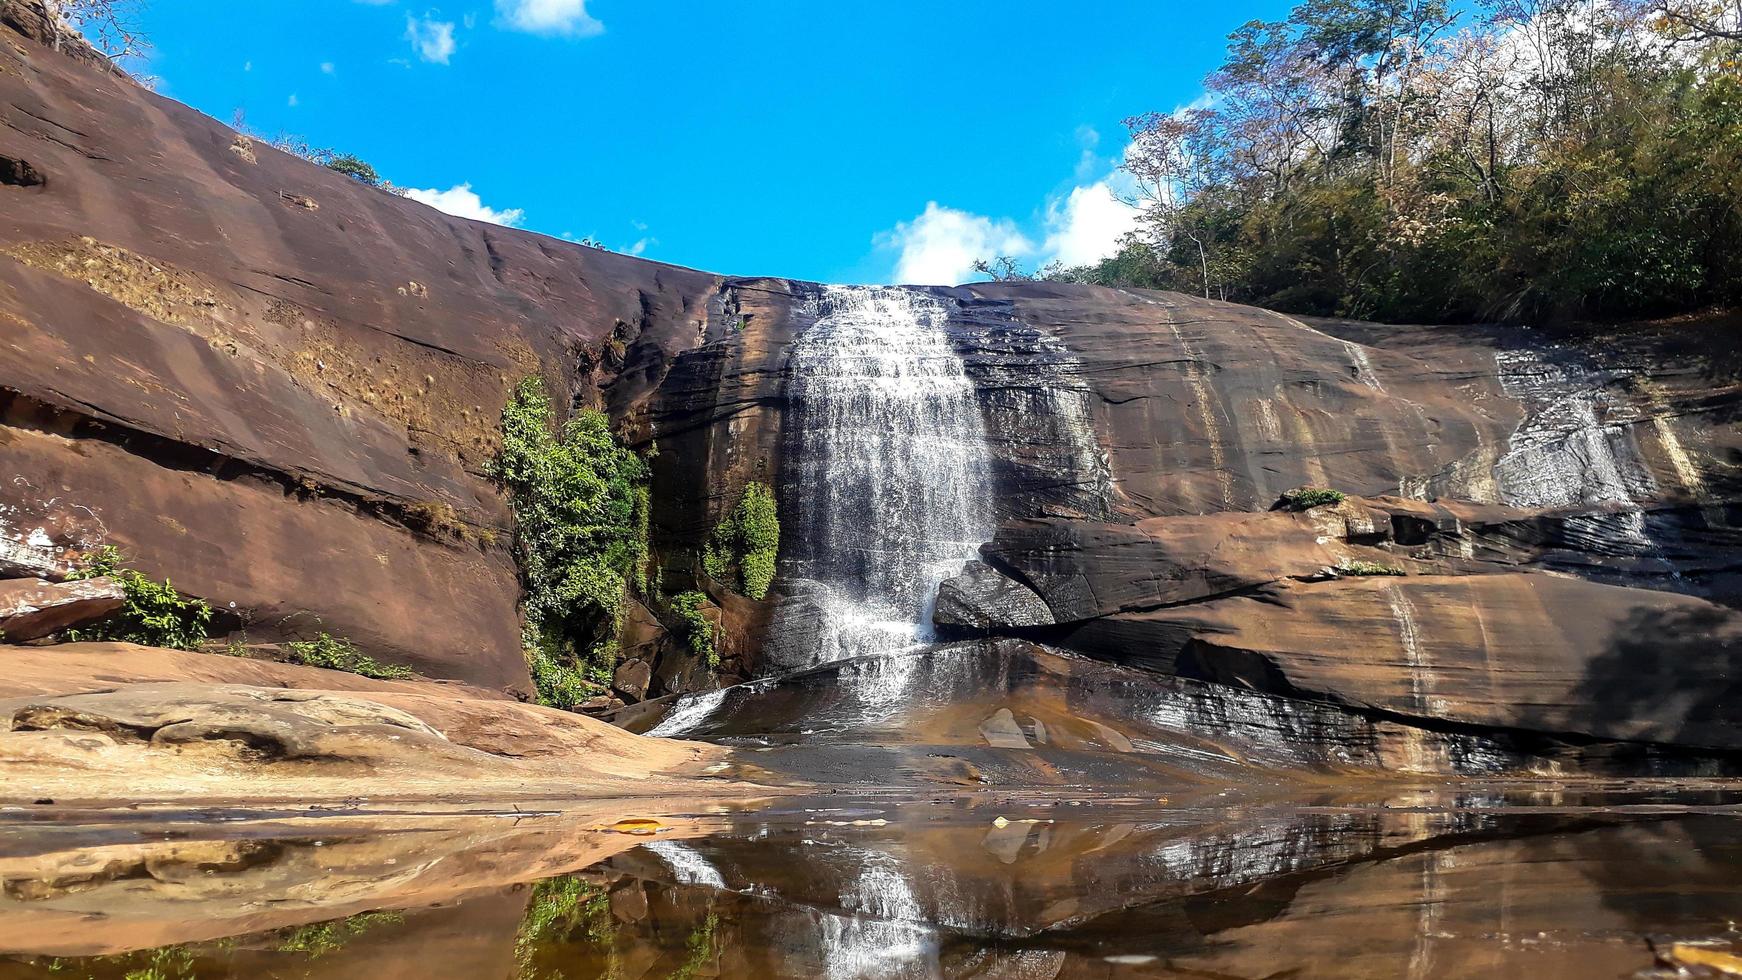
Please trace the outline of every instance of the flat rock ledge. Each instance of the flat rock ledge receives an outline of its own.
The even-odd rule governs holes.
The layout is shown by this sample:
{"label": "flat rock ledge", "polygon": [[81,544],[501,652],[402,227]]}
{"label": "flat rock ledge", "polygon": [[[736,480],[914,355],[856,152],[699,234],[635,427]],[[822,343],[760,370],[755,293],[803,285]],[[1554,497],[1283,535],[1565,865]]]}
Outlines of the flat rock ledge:
{"label": "flat rock ledge", "polygon": [[[68,694],[18,692],[0,680],[0,705],[0,800],[104,803],[223,801],[237,804],[321,800],[437,800],[498,802],[516,798],[568,798],[767,795],[777,792],[724,778],[730,753],[718,747],[638,736],[576,714],[512,701],[471,697],[466,689],[421,682],[375,682],[329,671],[273,665],[282,686],[212,682],[226,672],[258,678],[260,663],[215,655],[179,654],[174,660],[200,667],[201,681],[164,680],[102,684],[103,660],[114,664],[112,674],[126,679],[128,654],[156,651],[115,644],[91,645],[63,662],[83,665],[93,679],[67,678]],[[0,660],[37,654],[33,648],[0,647]],[[330,677],[345,683],[349,690],[321,690],[315,685]]]}

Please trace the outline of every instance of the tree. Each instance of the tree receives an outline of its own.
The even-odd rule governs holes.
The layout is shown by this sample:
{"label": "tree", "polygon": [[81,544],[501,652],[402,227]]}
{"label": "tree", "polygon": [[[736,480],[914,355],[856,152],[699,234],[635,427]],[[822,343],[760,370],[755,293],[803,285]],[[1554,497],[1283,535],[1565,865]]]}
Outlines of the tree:
{"label": "tree", "polygon": [[380,186],[383,180],[372,165],[352,154],[339,154],[332,151],[321,151],[322,159],[318,159],[326,168],[350,177],[370,186]]}
{"label": "tree", "polygon": [[1202,294],[1209,299],[1211,288],[1208,236],[1204,227],[1185,220],[1187,207],[1218,181],[1217,160],[1214,151],[1223,117],[1211,110],[1199,109],[1169,114],[1149,113],[1125,120],[1132,139],[1124,165],[1135,181],[1140,199],[1147,205],[1146,219],[1159,238],[1178,233],[1193,244],[1200,268]]}
{"label": "tree", "polygon": [[84,37],[92,47],[111,61],[117,61],[144,53],[150,46],[136,26],[137,0],[43,0],[45,10],[49,18],[54,50],[60,51],[66,34]]}
{"label": "tree", "polygon": [[1644,8],[1645,12],[1656,17],[1659,25],[1675,35],[1696,41],[1726,40],[1742,42],[1742,0],[1648,0]]}
{"label": "tree", "polygon": [[1013,281],[1026,281],[1034,278],[1024,271],[1019,260],[1009,255],[999,255],[989,259],[976,259],[973,264],[973,271],[998,282]]}
{"label": "tree", "polygon": [[1613,317],[1655,314],[1742,301],[1742,158],[1742,101],[1735,98],[1742,0],[1492,0],[1457,17],[1443,0],[1301,0],[1284,21],[1248,23],[1230,35],[1227,61],[1206,79],[1206,107],[1134,116],[1126,162],[1144,210],[1143,233],[1124,242],[1118,254],[1070,276],[1081,281],[1174,288],[1298,312],[1400,319]]}

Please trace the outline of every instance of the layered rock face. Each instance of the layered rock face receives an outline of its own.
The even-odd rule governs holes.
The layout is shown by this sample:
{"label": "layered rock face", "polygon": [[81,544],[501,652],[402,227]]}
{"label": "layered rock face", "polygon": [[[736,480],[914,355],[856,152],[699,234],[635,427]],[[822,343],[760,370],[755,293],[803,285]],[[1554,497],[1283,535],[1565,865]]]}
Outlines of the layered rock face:
{"label": "layered rock face", "polygon": [[34,175],[0,184],[0,572],[58,577],[71,554],[114,543],[143,571],[206,599],[257,641],[332,633],[428,675],[524,689],[509,511],[480,469],[493,452],[507,389],[528,373],[544,376],[558,403],[609,407],[629,429],[673,353],[702,342],[716,278],[441,214],[256,142],[110,72],[47,48],[17,31],[41,28],[39,6],[12,0],[0,5],[0,173]]}
{"label": "layered rock face", "polygon": [[[1675,339],[1636,332],[1578,346],[1552,344],[1527,331],[1308,323],[1185,297],[991,286],[973,288],[969,303],[1008,302],[1022,320],[1057,330],[1096,396],[1095,428],[1113,474],[1113,516],[1037,515],[1005,521],[977,567],[944,587],[938,623],[972,633],[1019,633],[1105,659],[1428,725],[1472,726],[1736,750],[1742,734],[1724,707],[1737,694],[1742,641],[1736,574],[1741,556],[1739,385],[1711,358]],[[1283,491],[1303,483],[1349,492],[1347,500],[1302,511],[1270,509]]]}
{"label": "layered rock face", "polygon": [[[0,2],[0,293],[0,578],[57,581],[74,553],[116,543],[141,570],[214,603],[226,628],[265,641],[328,632],[429,676],[524,692],[511,514],[484,472],[508,389],[523,375],[541,375],[564,407],[603,407],[633,446],[652,451],[653,542],[663,590],[704,589],[723,666],[717,671],[674,639],[657,609],[627,610],[616,687],[627,700],[708,688],[814,662],[831,614],[805,583],[819,562],[796,542],[823,541],[803,396],[815,376],[795,351],[830,313],[823,286],[776,279],[729,279],[450,217],[279,152],[87,62],[33,42],[28,3]],[[1471,738],[1520,732],[1723,751],[1742,748],[1742,731],[1723,706],[1737,693],[1742,506],[1742,389],[1728,364],[1684,336],[1639,330],[1575,342],[1520,328],[1418,327],[1315,321],[1175,294],[1042,283],[996,283],[907,294],[935,317],[979,415],[985,486],[969,500],[994,524],[975,564],[939,589],[934,617],[940,631],[1028,638],[1129,667],[1330,706],[1351,725],[1396,724]],[[754,480],[776,488],[787,548],[769,598],[754,602],[704,574],[699,558],[710,531]],[[1347,500],[1303,511],[1273,509],[1281,493],[1304,484],[1337,489]]]}

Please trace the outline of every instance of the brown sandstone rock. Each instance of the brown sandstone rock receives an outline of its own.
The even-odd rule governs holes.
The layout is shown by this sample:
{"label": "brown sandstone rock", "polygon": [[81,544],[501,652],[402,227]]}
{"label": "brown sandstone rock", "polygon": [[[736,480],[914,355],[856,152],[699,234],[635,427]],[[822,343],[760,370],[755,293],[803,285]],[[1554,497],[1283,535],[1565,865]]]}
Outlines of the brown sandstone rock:
{"label": "brown sandstone rock", "polygon": [[639,700],[645,696],[652,679],[652,668],[645,660],[632,659],[620,662],[613,673],[613,688],[631,700]]}
{"label": "brown sandstone rock", "polygon": [[[30,196],[29,207],[0,207],[0,441],[17,481],[0,486],[0,542],[21,541],[43,528],[54,552],[117,543],[136,566],[248,618],[253,636],[321,629],[430,675],[525,688],[514,605],[519,585],[505,549],[507,510],[478,469],[493,450],[497,414],[511,385],[529,373],[628,415],[639,410],[675,351],[696,345],[715,277],[451,217],[258,144],[252,164],[230,150],[234,136],[213,120],[124,79],[40,47],[39,7],[8,0],[0,17],[0,100],[19,108],[0,123],[0,142],[31,147],[30,165],[50,178],[43,186],[0,190]],[[430,507],[451,508],[459,532],[408,530],[405,516]],[[317,199],[318,212],[284,207],[281,193]]]}
{"label": "brown sandstone rock", "polygon": [[65,801],[221,799],[258,802],[366,797],[373,799],[483,799],[516,797],[651,794],[676,791],[724,757],[722,749],[640,737],[572,713],[510,702],[456,697],[431,684],[415,694],[401,689],[347,692],[182,683],[129,684],[84,694],[27,697],[0,701],[0,799],[52,798]]}
{"label": "brown sandstone rock", "polygon": [[40,580],[0,580],[0,637],[13,641],[30,640],[52,635],[68,628],[101,619],[121,609],[124,598],[120,585],[107,577],[72,582],[52,583]]}

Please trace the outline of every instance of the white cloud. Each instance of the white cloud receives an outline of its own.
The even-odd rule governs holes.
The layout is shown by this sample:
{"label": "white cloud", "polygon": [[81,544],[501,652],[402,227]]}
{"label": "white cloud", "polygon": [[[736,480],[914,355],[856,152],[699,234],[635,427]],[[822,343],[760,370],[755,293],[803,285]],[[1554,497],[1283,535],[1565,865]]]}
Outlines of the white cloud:
{"label": "white cloud", "polygon": [[1079,158],[1074,175],[1078,182],[1089,180],[1102,165],[1097,151],[1101,138],[1099,132],[1092,126],[1085,124],[1077,128],[1076,137],[1080,150]]}
{"label": "white cloud", "polygon": [[1120,236],[1137,228],[1140,212],[1116,196],[1112,177],[1087,185],[1074,187],[1066,196],[1049,202],[1046,218],[1048,233],[1042,250],[1047,262],[1058,260],[1068,267],[1094,263],[1115,253]]}
{"label": "white cloud", "polygon": [[954,285],[972,278],[974,261],[1005,255],[1021,258],[1033,252],[1033,244],[1007,219],[996,219],[942,206],[933,201],[918,216],[876,236],[874,240],[879,246],[899,249],[894,278],[897,283],[925,285]]}
{"label": "white cloud", "polygon": [[299,98],[294,92],[288,96],[287,103],[288,107],[295,107],[299,105]]}
{"label": "white cloud", "polygon": [[453,22],[436,21],[429,18],[407,17],[406,38],[421,59],[427,62],[447,65],[456,48]]}
{"label": "white cloud", "polygon": [[324,74],[331,75],[335,73],[336,69],[334,63],[330,62],[324,62],[320,64],[320,71]]}
{"label": "white cloud", "polygon": [[634,256],[639,256],[644,254],[649,246],[653,244],[657,244],[657,239],[648,238],[644,237],[639,239],[625,250],[626,254]]}
{"label": "white cloud", "polygon": [[514,29],[542,34],[556,34],[583,37],[598,35],[604,31],[604,25],[586,12],[586,0],[496,0],[497,12],[508,26]]}
{"label": "white cloud", "polygon": [[448,214],[505,226],[518,226],[524,218],[524,211],[518,208],[498,210],[485,205],[469,183],[463,183],[445,190],[433,189],[407,189],[406,196]]}

